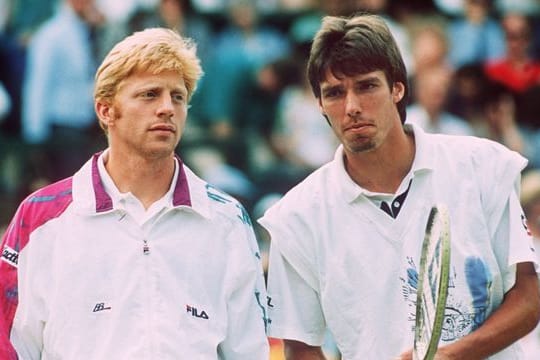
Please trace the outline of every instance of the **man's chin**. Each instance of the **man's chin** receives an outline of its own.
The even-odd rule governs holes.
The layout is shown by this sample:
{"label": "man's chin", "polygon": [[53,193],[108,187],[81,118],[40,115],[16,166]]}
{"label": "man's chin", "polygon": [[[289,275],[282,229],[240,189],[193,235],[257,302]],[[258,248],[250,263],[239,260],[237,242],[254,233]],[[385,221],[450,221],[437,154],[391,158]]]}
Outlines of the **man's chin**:
{"label": "man's chin", "polygon": [[375,149],[375,144],[369,139],[364,139],[365,141],[358,140],[347,144],[347,149],[352,153],[364,153],[372,151]]}
{"label": "man's chin", "polygon": [[175,151],[175,147],[173,146],[155,146],[157,147],[152,147],[145,149],[144,154],[146,158],[158,160],[158,159],[167,158],[173,156]]}

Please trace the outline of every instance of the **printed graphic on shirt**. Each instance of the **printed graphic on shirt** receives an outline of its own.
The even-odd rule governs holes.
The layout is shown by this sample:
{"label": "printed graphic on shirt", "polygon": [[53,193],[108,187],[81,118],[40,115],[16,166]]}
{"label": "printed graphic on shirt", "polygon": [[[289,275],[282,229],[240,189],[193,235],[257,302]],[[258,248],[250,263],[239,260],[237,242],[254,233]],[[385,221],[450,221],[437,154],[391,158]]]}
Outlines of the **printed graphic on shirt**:
{"label": "printed graphic on shirt", "polygon": [[265,328],[265,332],[267,331],[267,327],[270,322],[271,322],[268,316],[267,312],[266,307],[262,305],[261,300],[261,294],[259,291],[255,291],[255,295],[257,302],[258,306],[260,307]]}
{"label": "printed graphic on shirt", "polygon": [[4,297],[8,302],[15,301],[18,299],[18,290],[17,286],[8,286],[7,288],[6,286],[4,293]]}
{"label": "printed graphic on shirt", "polygon": [[206,188],[208,197],[213,200],[219,202],[223,204],[228,204],[233,203],[238,211],[237,217],[246,225],[252,227],[251,219],[247,211],[241,204],[234,200],[228,195],[222,192],[213,186],[208,184],[207,183]]}
{"label": "printed graphic on shirt", "polygon": [[218,202],[225,204],[233,202],[232,201],[232,199],[227,195],[222,192],[213,186],[209,184],[206,184],[207,196],[211,199]]}
{"label": "printed graphic on shirt", "polygon": [[473,330],[475,330],[486,320],[490,300],[489,296],[491,284],[491,276],[489,271],[482,259],[475,257],[468,257],[465,262],[465,275],[467,282],[468,288],[472,298],[473,313],[474,315]]}
{"label": "printed graphic on shirt", "polygon": [[[453,267],[450,272],[449,287],[441,340],[447,342],[456,340],[470,333],[476,329],[485,321],[490,304],[492,277],[485,263],[480,258],[471,256],[466,259],[463,271],[457,271]],[[400,278],[402,285],[402,294],[407,305],[409,313],[408,318],[411,325],[411,330],[414,331],[415,315],[418,281],[418,269],[413,259],[408,256],[406,276]],[[458,274],[463,277],[465,279],[459,279]]]}
{"label": "printed graphic on shirt", "polygon": [[240,220],[246,225],[250,227],[252,227],[252,224],[251,219],[247,211],[243,206],[238,203],[237,202],[236,206],[240,213],[241,214],[237,215]]}
{"label": "printed graphic on shirt", "polygon": [[402,285],[402,294],[408,308],[408,319],[411,326],[411,330],[415,331],[414,330],[415,316],[416,302],[418,283],[419,273],[416,265],[414,261],[411,257],[407,257],[407,263],[406,276],[400,278]]}

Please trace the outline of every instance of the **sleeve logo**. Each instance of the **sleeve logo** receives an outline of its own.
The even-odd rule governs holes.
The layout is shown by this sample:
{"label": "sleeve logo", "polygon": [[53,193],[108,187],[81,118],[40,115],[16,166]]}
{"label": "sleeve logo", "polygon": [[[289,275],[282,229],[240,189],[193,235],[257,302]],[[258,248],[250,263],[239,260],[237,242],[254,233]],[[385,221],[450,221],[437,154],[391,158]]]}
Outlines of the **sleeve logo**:
{"label": "sleeve logo", "polygon": [[521,214],[521,218],[522,224],[524,228],[525,229],[528,236],[532,236],[532,234],[528,225],[528,221],[525,215],[523,214]]}
{"label": "sleeve logo", "polygon": [[19,254],[18,252],[7,245],[5,245],[2,251],[1,260],[9,264],[14,267],[18,267],[18,258]]}

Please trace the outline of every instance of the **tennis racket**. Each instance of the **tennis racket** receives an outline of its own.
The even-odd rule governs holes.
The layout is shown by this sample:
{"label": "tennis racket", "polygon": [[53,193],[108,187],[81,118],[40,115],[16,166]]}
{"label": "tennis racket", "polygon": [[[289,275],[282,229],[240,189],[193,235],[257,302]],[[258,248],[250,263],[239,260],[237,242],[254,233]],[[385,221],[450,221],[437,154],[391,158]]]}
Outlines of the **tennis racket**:
{"label": "tennis racket", "polygon": [[436,352],[442,331],[447,297],[450,263],[450,228],[448,210],[444,205],[434,205],[430,212],[426,227],[420,261],[420,269],[417,293],[415,328],[413,355],[413,360],[432,360]]}

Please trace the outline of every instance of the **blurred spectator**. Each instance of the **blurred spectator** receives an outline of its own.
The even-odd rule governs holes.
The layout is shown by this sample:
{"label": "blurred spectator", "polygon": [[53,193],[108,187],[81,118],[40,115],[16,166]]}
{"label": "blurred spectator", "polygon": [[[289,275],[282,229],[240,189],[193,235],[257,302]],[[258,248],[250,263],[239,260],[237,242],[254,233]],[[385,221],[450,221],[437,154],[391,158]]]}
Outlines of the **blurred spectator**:
{"label": "blurred spectator", "polygon": [[155,7],[158,0],[123,0],[119,1],[101,0],[96,0],[96,4],[98,8],[102,11],[105,16],[107,20],[105,21],[112,23],[118,23],[126,20],[133,15],[136,10],[141,7]]}
{"label": "blurred spectator", "polygon": [[[123,4],[121,7],[124,12],[123,16],[116,13],[117,11],[114,6],[110,8],[110,2],[99,7],[103,12],[106,18],[100,29],[99,37],[97,38],[98,44],[98,52],[97,56],[98,60],[103,59],[116,43],[136,31],[140,31],[146,28],[153,27],[162,23],[158,9],[158,1],[152,1],[152,5],[141,4],[136,0],[117,2]],[[97,3],[104,2],[104,0],[96,0]]]}
{"label": "blurred spectator", "polygon": [[531,38],[532,34],[528,18],[525,15],[517,13],[509,13],[504,15],[501,21],[504,30],[506,45],[506,53],[502,58],[494,60],[488,61],[485,68],[486,73],[490,79],[503,83],[513,91],[517,93],[522,93],[531,87],[540,85],[540,62],[532,58],[530,53]]}
{"label": "blurred spectator", "polygon": [[53,15],[56,8],[61,0],[11,0],[11,14],[9,24],[9,30],[16,38],[20,43],[26,45],[38,28]]}
{"label": "blurred spectator", "polygon": [[99,146],[96,142],[97,126],[92,99],[93,77],[96,67],[93,37],[96,27],[103,21],[103,16],[94,5],[93,0],[64,0],[55,16],[42,25],[33,36],[28,47],[27,65],[23,90],[23,106],[22,127],[24,140],[30,144],[45,145],[44,149],[49,161],[47,165],[52,172],[42,175],[53,181],[70,175]]}
{"label": "blurred spectator", "polygon": [[6,26],[11,19],[11,11],[12,5],[11,1],[7,0],[0,0],[0,32],[4,32],[6,28]]}
{"label": "blurred spectator", "polygon": [[259,14],[253,4],[247,0],[232,0],[229,8],[228,17],[229,21],[217,36],[217,42],[211,59],[207,67],[204,82],[200,89],[204,94],[204,116],[209,123],[212,140],[219,150],[229,154],[227,161],[236,166],[242,166],[242,159],[235,159],[235,153],[239,151],[237,140],[245,136],[239,130],[234,115],[234,111],[239,101],[244,101],[238,106],[242,109],[250,105],[242,98],[238,94],[256,75],[259,70],[267,64],[288,55],[291,47],[289,39],[278,30],[260,22]]}
{"label": "blurred spectator", "polygon": [[[540,13],[540,3],[536,0],[494,0],[494,8],[499,13],[505,13],[511,11],[517,11],[532,16]],[[457,16],[463,13],[464,4],[465,0],[433,0],[433,2],[439,11],[448,16]]]}
{"label": "blurred spectator", "polygon": [[205,179],[243,200],[245,206],[250,210],[259,197],[273,190],[269,185],[278,178],[283,177],[281,173],[267,172],[269,165],[274,159],[270,137],[275,122],[278,103],[283,89],[300,77],[301,72],[290,58],[282,58],[265,65],[251,78],[242,83],[232,101],[235,137],[224,151],[220,151],[214,147],[206,145],[192,146],[186,150],[183,146],[181,151],[187,162],[191,164]]}
{"label": "blurred spectator", "polygon": [[492,0],[464,0],[464,13],[456,18],[451,20],[447,29],[450,43],[450,50],[449,54],[452,65],[456,68],[472,63],[495,59],[503,56],[505,51],[504,34],[501,27],[492,12]]}
{"label": "blurred spectator", "polygon": [[[335,136],[331,128],[321,113],[319,105],[312,91],[304,71],[299,70],[298,74],[299,80],[294,84],[286,88],[280,97],[277,113],[276,121],[272,130],[271,140],[272,148],[276,157],[276,161],[268,173],[280,174],[271,178],[267,176],[266,183],[270,189],[275,192],[283,193],[296,184],[315,169],[332,159],[338,144]],[[304,62],[299,62],[299,69],[305,69]]]}
{"label": "blurred spectator", "polygon": [[180,150],[183,157],[201,176],[214,185],[218,186],[242,201],[249,211],[262,192],[271,191],[266,186],[267,177],[274,178],[277,174],[264,173],[268,165],[272,160],[272,153],[270,143],[270,134],[275,121],[277,105],[283,89],[292,81],[299,76],[298,68],[294,67],[289,58],[283,58],[272,62],[263,66],[254,76],[247,79],[238,87],[238,91],[232,99],[232,117],[234,121],[234,137],[227,146],[217,150],[212,143],[200,144],[187,148],[183,146]]}
{"label": "blurred spectator", "polygon": [[0,123],[2,123],[7,116],[11,110],[11,100],[9,95],[6,89],[1,81],[0,82]]}
{"label": "blurred spectator", "polygon": [[[4,33],[6,24],[9,20],[10,11],[10,3],[6,0],[0,0],[0,51],[1,49],[0,55],[3,59],[4,53],[3,49],[4,39]],[[11,111],[12,104],[11,103],[11,98],[4,84],[4,79],[0,78],[0,123],[2,123],[7,116]],[[9,68],[1,67],[4,70]]]}
{"label": "blurred spectator", "polygon": [[529,164],[531,167],[540,168],[540,87],[533,87],[522,94],[517,98],[516,109],[516,115],[519,120],[520,127],[524,130],[522,133],[526,140],[526,142],[529,147],[528,156]]}
{"label": "blurred spectator", "polygon": [[410,36],[406,27],[398,21],[389,15],[388,11],[389,1],[387,0],[354,0],[355,4],[356,10],[365,11],[383,16],[399,48],[409,76],[413,76],[415,72],[412,54]]}
{"label": "blurred spectator", "polygon": [[530,148],[517,119],[516,102],[514,93],[508,88],[500,83],[491,81],[487,83],[483,93],[482,108],[481,107],[483,116],[478,121],[473,124],[476,134],[496,141],[519,153],[528,158],[530,157]]}
{"label": "blurred spectator", "polygon": [[528,16],[537,16],[540,12],[540,3],[536,0],[495,0],[495,5],[499,13],[515,12],[519,12]]}
{"label": "blurred spectator", "polygon": [[518,96],[510,89],[501,83],[488,79],[482,64],[471,64],[460,68],[455,72],[449,107],[449,111],[464,118],[473,128],[476,135],[497,141],[522,154],[529,159],[531,167],[540,165],[540,116],[540,103],[538,99],[540,95],[540,87],[536,87]]}
{"label": "blurred spectator", "polygon": [[476,123],[483,117],[482,108],[482,104],[484,96],[484,92],[487,91],[488,81],[483,68],[483,64],[479,63],[471,63],[457,68],[454,72],[453,81],[451,86],[448,104],[447,108],[449,112],[462,118],[470,123]]}
{"label": "blurred spectator", "polygon": [[0,0],[0,12],[3,16],[0,20],[0,67],[2,70],[0,73],[0,82],[4,87],[9,97],[11,105],[10,110],[5,116],[4,120],[0,127],[0,133],[6,136],[18,138],[20,134],[21,85],[23,80],[25,59],[25,48],[11,29],[11,25],[13,20],[11,16],[13,13],[11,8],[14,4],[7,0]]}
{"label": "blurred spectator", "polygon": [[24,46],[13,29],[13,14],[12,7],[16,5],[13,1],[0,0],[0,70],[0,85],[4,91],[2,97],[6,102],[0,101],[9,107],[3,107],[0,117],[0,204],[0,225],[6,221],[18,203],[27,193],[27,186],[33,170],[26,165],[25,156],[26,150],[21,141],[20,136],[21,91],[24,72],[25,56],[25,50]]}
{"label": "blurred spectator", "polygon": [[278,3],[279,3],[278,8],[281,13],[296,13],[296,14],[314,9],[317,5],[320,0],[279,0]]}
{"label": "blurred spectator", "polygon": [[[537,251],[540,255],[540,169],[534,169],[534,168],[524,172],[521,183],[521,191],[520,200],[527,219],[527,225],[530,232],[534,238]],[[538,348],[540,351],[540,336],[537,341],[539,341]]]}
{"label": "blurred spectator", "polygon": [[210,22],[205,18],[199,15],[193,8],[190,0],[152,0],[151,6],[147,5],[143,6],[139,5],[134,8],[129,15],[119,21],[112,21],[106,26],[102,50],[103,54],[107,53],[113,45],[120,39],[137,31],[152,27],[166,27],[177,31],[184,36],[195,40],[197,47],[197,52],[203,62],[207,60],[212,46],[212,30]]}
{"label": "blurred spectator", "polygon": [[[532,169],[527,171],[523,175],[521,185],[521,202],[527,221],[527,225],[530,232],[534,239],[534,243],[537,254],[540,254],[540,169]],[[525,360],[536,360],[540,358],[540,325],[529,334],[521,340],[522,347],[525,355]]]}
{"label": "blurred spectator", "polygon": [[[219,14],[227,11],[230,4],[236,0],[192,0],[194,6],[196,10],[202,13],[209,14]],[[275,12],[279,11],[281,4],[280,4],[282,0],[248,0],[254,7],[258,13],[262,14],[266,14]]]}
{"label": "blurred spectator", "polygon": [[204,18],[198,15],[193,9],[189,0],[160,0],[158,9],[160,20],[154,26],[162,26],[173,29],[177,31],[184,36],[188,37],[195,40],[197,45],[197,52],[203,63],[208,59],[211,46],[212,31],[209,22]]}
{"label": "blurred spectator", "polygon": [[303,70],[292,57],[286,57],[271,62],[263,66],[250,81],[243,82],[243,84],[234,100],[233,115],[236,130],[242,136],[235,141],[245,147],[241,152],[246,157],[242,167],[252,176],[256,176],[264,169],[270,160],[272,149],[271,138],[278,112],[278,105],[283,91],[291,85],[299,83]]}
{"label": "blurred spectator", "polygon": [[459,16],[463,14],[463,4],[464,0],[432,0],[437,10],[442,13],[446,16],[451,17],[455,17]]}
{"label": "blurred spectator", "polygon": [[415,71],[420,73],[423,69],[435,66],[440,66],[451,67],[448,57],[449,47],[448,41],[443,20],[438,19],[432,15],[429,20],[419,21],[414,21],[420,24],[415,25],[411,30],[412,46],[412,55]]}
{"label": "blurred spectator", "polygon": [[439,133],[457,135],[473,135],[473,129],[465,120],[450,113],[446,110],[447,101],[452,77],[452,73],[450,69],[442,65],[423,68],[415,74],[415,81],[414,92],[413,96],[415,100],[407,109],[407,122],[416,124],[423,128],[426,132],[433,133]]}
{"label": "blurred spectator", "polygon": [[[518,95],[516,100],[517,102],[517,114],[520,124],[525,127],[533,131],[540,131],[540,86],[535,86],[528,89],[524,92]],[[540,156],[540,150],[539,152],[539,158]]]}
{"label": "blurred spectator", "polygon": [[339,16],[347,16],[352,14],[358,9],[355,5],[355,0],[314,0],[314,6],[295,16],[291,21],[288,30],[289,39],[297,46],[300,46],[309,51],[310,45],[314,35],[319,28],[321,24],[322,17],[326,15]]}
{"label": "blurred spectator", "polygon": [[279,152],[282,159],[305,175],[311,172],[316,168],[331,160],[337,147],[337,141],[329,125],[322,115],[320,108],[309,87],[304,84],[287,88],[281,98],[277,122],[272,136],[274,146]]}

